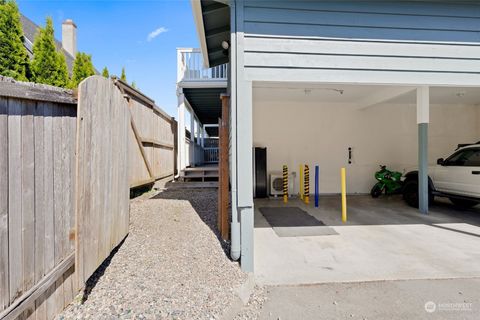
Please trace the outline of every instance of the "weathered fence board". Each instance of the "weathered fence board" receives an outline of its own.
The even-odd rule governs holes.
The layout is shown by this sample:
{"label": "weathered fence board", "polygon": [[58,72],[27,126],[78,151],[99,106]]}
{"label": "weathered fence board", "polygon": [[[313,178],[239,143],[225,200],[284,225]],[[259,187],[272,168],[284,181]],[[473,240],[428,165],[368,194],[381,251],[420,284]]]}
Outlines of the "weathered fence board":
{"label": "weathered fence board", "polygon": [[[43,102],[37,102],[34,115],[35,141],[35,146],[34,150],[35,154],[35,234],[35,283],[37,283],[45,276],[45,256],[46,252],[45,247],[46,242],[45,231],[46,220],[45,201],[45,161],[44,152],[45,148],[44,121],[44,113],[45,107]],[[35,317],[37,320],[46,319],[46,304],[42,300],[36,301],[35,308]]]}
{"label": "weathered fence board", "polygon": [[[26,100],[24,102],[24,109],[22,115],[22,234],[23,244],[22,248],[23,254],[22,260],[23,264],[23,285],[22,292],[26,291],[34,285],[34,270],[35,266],[34,261],[35,256],[34,229],[35,220],[34,201],[34,172],[34,138],[33,115],[35,107],[35,102]],[[26,316],[32,314],[34,305],[30,304],[25,313]]]}
{"label": "weathered fence board", "polygon": [[[44,145],[44,119],[43,115],[44,111],[44,102],[37,102],[35,109],[33,121],[35,130],[34,134],[35,140],[35,146],[34,150],[35,156],[35,252],[38,254],[35,254],[35,283],[37,283],[45,276],[45,200],[45,187],[44,183],[45,175],[44,176],[45,159],[43,155]],[[35,320],[46,319],[46,310],[40,300],[34,304],[35,313],[34,318]]]}
{"label": "weathered fence board", "polygon": [[22,273],[23,269],[22,256],[22,198],[22,180],[21,127],[21,120],[22,110],[24,106],[22,101],[18,101],[14,102],[10,100],[8,103],[8,136],[9,140],[8,149],[9,160],[8,158],[9,170],[7,179],[9,183],[8,192],[9,197],[8,204],[9,205],[8,216],[9,252],[8,256],[9,264],[9,291],[10,303],[20,296],[23,290],[23,277]]}
{"label": "weathered fence board", "polygon": [[0,310],[5,309],[9,304],[9,274],[8,269],[9,265],[8,256],[9,245],[8,224],[8,178],[8,127],[7,125],[8,119],[7,115],[8,109],[7,103],[8,99],[0,96],[0,177],[2,177],[0,180]]}
{"label": "weathered fence board", "polygon": [[[71,188],[70,184],[74,182],[73,170],[67,170],[75,165],[75,154],[71,152],[70,144],[75,145],[76,119],[76,111],[71,92],[61,89],[45,86],[10,82],[6,84],[0,76],[0,319],[52,319],[72,298],[71,276],[73,270],[73,260],[67,261],[68,256],[74,255],[74,250],[70,246],[68,232],[72,227],[74,208],[70,196],[65,196]],[[53,95],[54,102],[47,102],[48,95]],[[57,276],[54,280],[48,277]]]}
{"label": "weathered fence board", "polygon": [[44,267],[45,244],[45,199],[44,178],[45,180],[44,169],[44,116],[44,103],[38,102],[35,108],[34,119],[34,131],[35,146],[34,150],[35,170],[35,214],[35,252],[37,253],[35,256],[35,282],[38,282],[44,275],[45,265]]}
{"label": "weathered fence board", "polygon": [[128,134],[130,130],[130,114],[128,105],[120,90],[110,80],[97,76],[93,76],[83,81],[79,87],[79,93],[77,127],[78,128],[77,143],[77,195],[76,208],[77,251],[76,263],[79,283],[81,287],[104,260],[128,233],[129,215],[128,149]]}

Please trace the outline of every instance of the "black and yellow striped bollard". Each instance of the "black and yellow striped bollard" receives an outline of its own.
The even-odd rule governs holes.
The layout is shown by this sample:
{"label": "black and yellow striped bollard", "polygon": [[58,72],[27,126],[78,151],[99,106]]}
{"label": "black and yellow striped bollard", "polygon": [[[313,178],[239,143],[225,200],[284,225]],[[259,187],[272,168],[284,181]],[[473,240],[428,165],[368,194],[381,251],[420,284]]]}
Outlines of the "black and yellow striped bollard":
{"label": "black and yellow striped bollard", "polygon": [[288,169],[287,165],[283,165],[283,202],[286,203],[288,202]]}
{"label": "black and yellow striped bollard", "polygon": [[309,204],[309,167],[310,166],[306,165],[304,167],[304,198],[305,204]]}

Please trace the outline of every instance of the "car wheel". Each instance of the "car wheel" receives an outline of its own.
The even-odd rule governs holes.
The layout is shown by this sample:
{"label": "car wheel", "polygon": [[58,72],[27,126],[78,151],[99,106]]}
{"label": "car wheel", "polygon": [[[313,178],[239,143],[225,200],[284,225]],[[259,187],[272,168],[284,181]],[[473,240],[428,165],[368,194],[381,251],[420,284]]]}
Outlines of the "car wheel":
{"label": "car wheel", "polygon": [[407,204],[412,207],[417,208],[418,208],[419,204],[418,187],[418,182],[414,180],[410,180],[406,181],[403,187],[403,197]]}
{"label": "car wheel", "polygon": [[[412,207],[417,208],[419,207],[418,183],[418,181],[414,179],[410,179],[412,180],[406,180],[403,187],[403,197],[407,204]],[[433,203],[434,201],[434,197],[431,186],[429,184],[428,191],[428,199],[429,205]]]}
{"label": "car wheel", "polygon": [[371,194],[372,198],[377,198],[382,194],[383,190],[383,189],[379,184],[375,184],[371,190]]}
{"label": "car wheel", "polygon": [[455,206],[466,209],[469,208],[476,206],[479,202],[471,200],[462,199],[454,198],[449,198],[450,200]]}

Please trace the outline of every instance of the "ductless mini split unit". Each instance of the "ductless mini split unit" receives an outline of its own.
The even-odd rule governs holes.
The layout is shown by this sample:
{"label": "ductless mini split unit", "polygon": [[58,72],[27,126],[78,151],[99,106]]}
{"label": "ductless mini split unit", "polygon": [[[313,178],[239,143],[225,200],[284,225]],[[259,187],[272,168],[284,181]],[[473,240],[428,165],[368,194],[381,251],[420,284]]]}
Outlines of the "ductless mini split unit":
{"label": "ductless mini split unit", "polygon": [[[283,194],[283,176],[281,172],[275,172],[270,174],[270,195],[275,196],[282,196]],[[295,183],[295,173],[293,172],[288,175],[288,192],[289,196],[293,195],[294,191]]]}

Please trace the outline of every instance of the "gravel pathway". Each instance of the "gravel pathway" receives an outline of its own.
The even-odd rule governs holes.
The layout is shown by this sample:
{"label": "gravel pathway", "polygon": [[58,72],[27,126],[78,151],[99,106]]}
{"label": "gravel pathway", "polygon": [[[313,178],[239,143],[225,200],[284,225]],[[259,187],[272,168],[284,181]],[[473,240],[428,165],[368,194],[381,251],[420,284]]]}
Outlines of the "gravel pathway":
{"label": "gravel pathway", "polygon": [[256,286],[250,296],[249,300],[247,304],[241,307],[239,311],[234,314],[236,315],[231,318],[237,320],[244,320],[259,319],[263,307],[267,300],[267,295],[266,288],[262,286]]}
{"label": "gravel pathway", "polygon": [[216,201],[217,191],[213,189],[208,190],[167,190],[157,194],[154,198],[133,200],[131,204],[131,222],[129,235],[115,253],[108,258],[88,283],[86,291],[78,295],[73,302],[57,319],[219,319],[236,298],[235,289],[246,280],[246,276],[240,269],[237,263],[228,260],[228,245],[218,239],[215,229]]}

